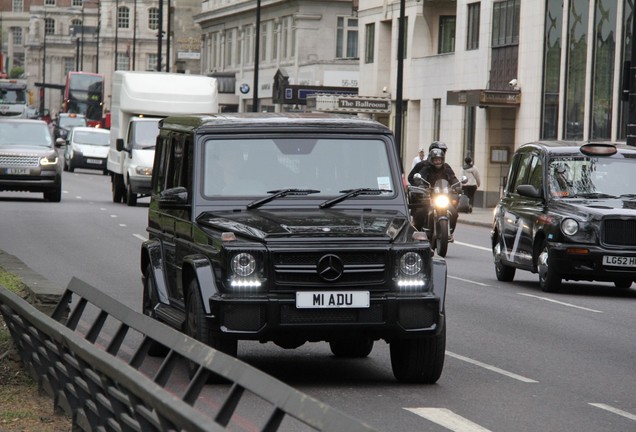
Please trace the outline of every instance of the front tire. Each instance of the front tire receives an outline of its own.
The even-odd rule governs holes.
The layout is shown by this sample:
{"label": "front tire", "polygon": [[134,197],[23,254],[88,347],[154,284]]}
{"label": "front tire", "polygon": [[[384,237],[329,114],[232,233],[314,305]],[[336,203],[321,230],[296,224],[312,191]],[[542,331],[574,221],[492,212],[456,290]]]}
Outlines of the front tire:
{"label": "front tire", "polygon": [[126,187],[126,204],[129,206],[133,206],[133,207],[137,205],[137,194],[132,191],[132,188],[130,184]]}
{"label": "front tire", "polygon": [[365,337],[360,338],[344,339],[333,340],[329,342],[330,348],[332,352],[336,357],[347,358],[363,358],[368,356],[371,352],[373,348],[374,342],[371,338]]}
{"label": "front tire", "polygon": [[547,242],[544,242],[540,253],[537,259],[537,268],[539,276],[540,287],[545,292],[549,292],[553,293],[559,291],[561,287],[561,277],[553,266],[549,262],[549,251]]}
{"label": "front tire", "polygon": [[120,203],[123,201],[125,192],[126,191],[122,176],[117,174],[113,174],[112,179],[112,199],[114,203]]}
{"label": "front tire", "polygon": [[498,237],[496,242],[493,248],[493,254],[495,270],[496,276],[499,281],[505,282],[509,282],[513,281],[515,275],[516,269],[513,267],[507,265],[502,261],[503,241],[502,237]]}
{"label": "front tire", "polygon": [[440,378],[443,368],[445,356],[446,336],[446,328],[444,323],[439,335],[431,337],[425,337],[413,339],[397,339],[390,342],[390,350],[392,370],[396,379],[401,382],[410,383],[417,383],[434,384]]}
{"label": "front tire", "polygon": [[[155,308],[159,302],[151,264],[149,264],[146,268],[144,280],[142,300],[142,313],[156,320]],[[169,349],[163,345],[154,341],[152,341],[149,346],[148,351],[148,355],[158,357],[164,357],[169,351]]]}
{"label": "front tire", "polygon": [[444,257],[446,256],[448,248],[449,234],[449,223],[447,219],[442,219],[437,222],[437,226],[435,234],[436,251],[439,256]]}
{"label": "front tire", "polygon": [[[237,340],[228,338],[221,335],[214,335],[211,329],[209,320],[206,318],[201,297],[201,293],[199,285],[195,278],[189,283],[186,305],[186,314],[185,333],[189,336],[215,349],[236,358],[238,345]],[[198,365],[188,361],[188,370],[191,378],[197,372]]]}
{"label": "front tire", "polygon": [[629,279],[617,279],[619,280],[615,280],[614,283],[615,287],[621,289],[629,289],[631,286],[633,281]]}

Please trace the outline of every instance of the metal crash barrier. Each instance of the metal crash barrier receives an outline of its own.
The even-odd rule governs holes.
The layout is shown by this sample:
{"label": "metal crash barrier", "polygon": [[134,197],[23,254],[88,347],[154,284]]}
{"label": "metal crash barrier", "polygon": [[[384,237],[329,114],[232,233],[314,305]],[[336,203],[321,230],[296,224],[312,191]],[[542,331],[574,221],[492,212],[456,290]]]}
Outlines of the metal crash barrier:
{"label": "metal crash barrier", "polygon": [[[79,279],[73,277],[51,317],[46,315],[15,294],[0,286],[0,309],[21,357],[29,373],[52,399],[56,410],[72,417],[73,430],[96,431],[219,431],[223,430],[298,431],[302,430],[363,432],[375,429],[297,390],[241,361],[211,348],[122,304]],[[165,357],[150,357],[148,352],[162,345],[167,353]],[[197,371],[191,378],[183,366],[187,361]],[[205,385],[220,380],[221,384]]]}

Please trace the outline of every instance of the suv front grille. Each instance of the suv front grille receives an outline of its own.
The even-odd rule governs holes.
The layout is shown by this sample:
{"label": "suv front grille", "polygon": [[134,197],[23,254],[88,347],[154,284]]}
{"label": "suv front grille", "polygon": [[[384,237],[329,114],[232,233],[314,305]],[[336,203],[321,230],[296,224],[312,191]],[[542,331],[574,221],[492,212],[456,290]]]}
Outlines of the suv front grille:
{"label": "suv front grille", "polygon": [[602,242],[607,245],[618,246],[636,246],[636,219],[606,219],[603,221]]}
{"label": "suv front grille", "polygon": [[[387,267],[388,257],[386,251],[340,251],[332,253],[326,251],[296,252],[279,252],[273,254],[275,285],[282,287],[287,286],[324,286],[327,282],[331,287],[346,286],[356,286],[383,285],[387,279]],[[333,273],[329,268],[333,263]]]}
{"label": "suv front grille", "polygon": [[0,166],[5,167],[36,167],[39,165],[39,161],[40,157],[33,155],[20,155],[8,154],[6,155],[0,154]]}

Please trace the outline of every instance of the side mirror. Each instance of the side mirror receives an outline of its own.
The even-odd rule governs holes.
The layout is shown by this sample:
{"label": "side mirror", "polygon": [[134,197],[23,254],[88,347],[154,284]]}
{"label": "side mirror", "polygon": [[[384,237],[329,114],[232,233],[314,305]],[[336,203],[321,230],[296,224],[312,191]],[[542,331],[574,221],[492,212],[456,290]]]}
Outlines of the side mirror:
{"label": "side mirror", "polygon": [[55,141],[55,146],[59,148],[59,147],[63,147],[63,146],[67,145],[67,141],[65,139],[61,138],[57,138]]}
{"label": "side mirror", "polygon": [[540,190],[534,186],[529,184],[525,184],[523,185],[519,185],[517,188],[517,193],[522,196],[533,198],[542,198],[542,194]]}
{"label": "side mirror", "polygon": [[176,187],[174,188],[166,189],[159,194],[159,208],[164,209],[180,209],[188,207],[188,192],[186,188],[182,187]]}
{"label": "side mirror", "polygon": [[124,151],[124,140],[121,138],[117,138],[116,141],[116,150],[119,151]]}

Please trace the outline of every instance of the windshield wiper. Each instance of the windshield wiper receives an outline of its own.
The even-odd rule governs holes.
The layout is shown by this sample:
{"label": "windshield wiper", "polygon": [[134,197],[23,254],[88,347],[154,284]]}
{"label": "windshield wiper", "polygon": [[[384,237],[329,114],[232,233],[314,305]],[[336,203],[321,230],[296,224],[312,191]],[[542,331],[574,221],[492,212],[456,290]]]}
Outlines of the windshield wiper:
{"label": "windshield wiper", "polygon": [[636,194],[631,194],[631,193],[629,194],[622,194],[618,197],[621,198],[636,198]]}
{"label": "windshield wiper", "polygon": [[616,198],[616,196],[603,193],[599,192],[594,192],[590,193],[582,193],[576,194],[577,199],[578,198]]}
{"label": "windshield wiper", "polygon": [[252,202],[247,205],[247,209],[253,209],[259,207],[264,204],[278,198],[283,197],[290,195],[305,195],[319,193],[319,190],[311,189],[303,189],[289,188],[287,189],[275,190],[267,191],[268,194],[272,194],[263,198],[256,200]]}
{"label": "windshield wiper", "polygon": [[382,193],[390,193],[393,191],[386,189],[364,188],[359,188],[353,189],[342,190],[339,192],[344,194],[331,199],[324,202],[319,205],[320,208],[327,208],[332,206],[351,197],[354,197],[360,195],[378,195]]}

